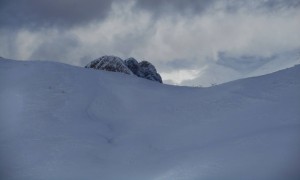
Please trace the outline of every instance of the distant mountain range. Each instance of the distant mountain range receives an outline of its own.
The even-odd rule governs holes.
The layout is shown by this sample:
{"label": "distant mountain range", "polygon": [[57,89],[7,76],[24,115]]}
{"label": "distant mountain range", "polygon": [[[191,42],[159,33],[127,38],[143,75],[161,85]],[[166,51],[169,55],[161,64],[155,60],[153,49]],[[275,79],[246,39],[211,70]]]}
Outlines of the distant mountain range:
{"label": "distant mountain range", "polygon": [[[223,53],[219,53],[217,61],[211,61],[211,63],[208,63],[199,69],[197,74],[194,73],[194,78],[189,80],[182,81],[179,85],[192,86],[201,86],[206,87],[210,86],[214,84],[220,84],[239,79],[267,74],[284,69],[288,68],[300,63],[300,50],[298,50],[277,54],[269,57],[247,56],[234,56],[229,54]],[[197,71],[197,69],[194,70]]]}

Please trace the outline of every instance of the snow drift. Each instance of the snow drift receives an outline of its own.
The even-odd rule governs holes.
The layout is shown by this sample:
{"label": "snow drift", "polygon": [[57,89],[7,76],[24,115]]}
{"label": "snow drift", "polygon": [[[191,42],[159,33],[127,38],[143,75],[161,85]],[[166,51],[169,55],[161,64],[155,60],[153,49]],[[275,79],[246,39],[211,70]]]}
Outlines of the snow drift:
{"label": "snow drift", "polygon": [[170,86],[119,73],[97,71],[51,62],[24,62],[0,59],[0,179],[11,180],[83,180],[93,180],[97,179],[114,180],[192,180],[196,179],[207,180],[279,180],[284,179],[295,180],[300,178],[300,79],[300,65],[295,67],[264,76],[240,80],[208,88],[195,88]]}

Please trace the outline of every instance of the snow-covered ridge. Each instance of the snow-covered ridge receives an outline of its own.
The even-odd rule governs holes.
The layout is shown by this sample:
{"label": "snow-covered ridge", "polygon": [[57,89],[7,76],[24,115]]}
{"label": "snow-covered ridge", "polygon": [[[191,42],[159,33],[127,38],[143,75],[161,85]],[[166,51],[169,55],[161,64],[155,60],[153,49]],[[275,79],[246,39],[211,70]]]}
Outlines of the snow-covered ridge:
{"label": "snow-covered ridge", "polygon": [[103,71],[95,71],[53,62],[32,62],[0,60],[0,179],[11,180],[55,180],[59,179],[86,180],[104,179],[109,180],[193,180],[197,179],[206,180],[280,180],[284,179],[293,180],[299,179],[300,125],[300,65],[268,75],[240,80],[208,88],[198,88],[171,86],[153,82],[120,73],[111,73]]}

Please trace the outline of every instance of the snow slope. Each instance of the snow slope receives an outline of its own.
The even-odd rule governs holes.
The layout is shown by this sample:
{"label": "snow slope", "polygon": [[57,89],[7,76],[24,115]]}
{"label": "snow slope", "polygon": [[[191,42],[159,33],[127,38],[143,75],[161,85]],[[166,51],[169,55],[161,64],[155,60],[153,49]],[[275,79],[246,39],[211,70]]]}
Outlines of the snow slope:
{"label": "snow slope", "polygon": [[50,62],[24,62],[0,59],[0,179],[11,180],[130,180],[268,180],[295,180],[300,178],[300,65],[265,76],[240,80],[208,88],[195,88],[170,86],[119,73],[99,71]]}
{"label": "snow slope", "polygon": [[251,77],[258,76],[275,72],[284,69],[292,67],[295,65],[300,64],[300,51],[298,48],[297,50],[279,54],[269,57],[261,58],[263,57],[251,57],[245,58],[223,57],[221,56],[217,62],[212,62],[206,65],[199,70],[194,79],[185,80],[180,83],[181,85],[190,86],[197,86],[208,87],[214,84],[220,84],[238,79]]}

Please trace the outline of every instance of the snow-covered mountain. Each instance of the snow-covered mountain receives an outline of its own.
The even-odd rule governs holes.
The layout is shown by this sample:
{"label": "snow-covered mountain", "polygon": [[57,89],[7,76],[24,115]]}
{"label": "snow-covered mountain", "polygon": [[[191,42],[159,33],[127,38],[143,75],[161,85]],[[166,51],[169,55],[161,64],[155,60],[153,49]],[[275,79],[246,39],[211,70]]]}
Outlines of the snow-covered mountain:
{"label": "snow-covered mountain", "polygon": [[194,78],[180,82],[180,85],[191,86],[197,86],[208,87],[214,84],[220,84],[231,81],[239,79],[263,75],[278,71],[284,69],[292,67],[297,64],[300,64],[300,50],[299,49],[289,52],[277,54],[270,57],[264,57],[248,56],[236,57],[228,55],[224,53],[220,53],[217,61],[208,63],[199,70],[198,69],[198,73],[194,74]]}
{"label": "snow-covered mountain", "polygon": [[240,80],[208,88],[179,87],[161,84],[125,74],[87,69],[51,62],[26,61],[25,62],[1,59],[0,65],[0,179],[11,180],[97,180],[199,180],[280,180],[284,179],[293,180],[299,179],[300,175],[300,65],[271,74],[258,77]]}

